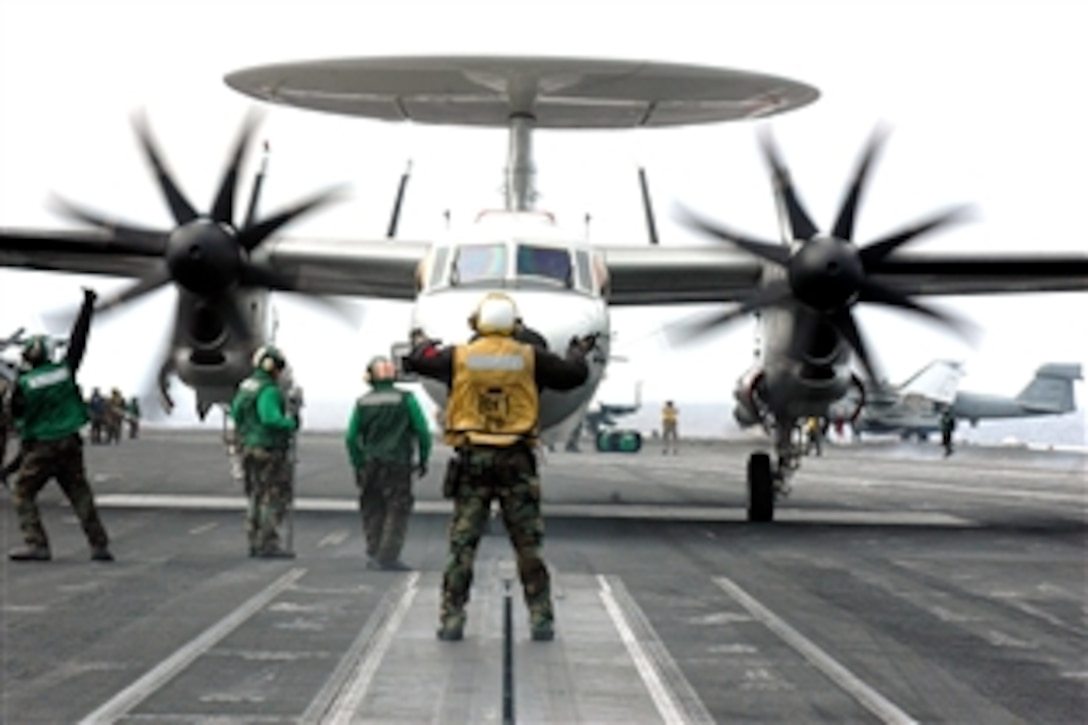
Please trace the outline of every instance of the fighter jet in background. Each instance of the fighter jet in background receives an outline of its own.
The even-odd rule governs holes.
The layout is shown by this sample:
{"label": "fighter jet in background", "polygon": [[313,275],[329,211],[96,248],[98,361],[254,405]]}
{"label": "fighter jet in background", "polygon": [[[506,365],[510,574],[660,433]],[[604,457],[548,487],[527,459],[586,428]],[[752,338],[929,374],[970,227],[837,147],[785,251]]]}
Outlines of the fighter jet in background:
{"label": "fighter jet in background", "polygon": [[[905,439],[913,437],[923,440],[940,430],[940,411],[945,406],[951,406],[954,417],[977,426],[980,420],[1058,415],[1075,411],[1074,381],[1083,379],[1081,365],[1074,363],[1047,363],[1040,366],[1031,381],[1014,397],[957,390],[964,373],[961,363],[939,360],[931,363],[898,387],[892,388],[885,387],[867,393],[866,402],[852,425],[857,433],[898,433]],[[846,414],[854,405],[854,401],[844,401],[832,407],[832,420]]]}
{"label": "fighter jet in background", "polygon": [[640,380],[635,387],[634,404],[613,404],[598,402],[588,408],[580,425],[575,427],[567,441],[565,449],[569,452],[578,452],[580,449],[578,444],[581,437],[587,433],[595,441],[603,431],[616,427],[619,418],[635,413],[641,408],[641,394],[642,384]]}

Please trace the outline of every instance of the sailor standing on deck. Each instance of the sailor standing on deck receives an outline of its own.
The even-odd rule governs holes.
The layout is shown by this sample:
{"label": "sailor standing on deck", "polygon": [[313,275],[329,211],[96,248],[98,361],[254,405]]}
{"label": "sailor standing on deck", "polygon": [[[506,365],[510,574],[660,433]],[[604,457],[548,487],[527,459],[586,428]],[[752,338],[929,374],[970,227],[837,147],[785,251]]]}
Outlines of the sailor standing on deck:
{"label": "sailor standing on deck", "polygon": [[293,558],[295,553],[282,547],[278,530],[286,515],[291,498],[292,474],[289,452],[293,436],[298,427],[298,418],[287,415],[283,394],[278,383],[287,361],[276,347],[268,345],[258,349],[254,356],[254,372],[239,385],[231,406],[231,413],[243,450],[243,466],[246,491],[249,502],[246,525],[250,555],[261,558]]}
{"label": "sailor standing on deck", "polygon": [[469,321],[477,335],[466,344],[441,348],[418,333],[413,336],[414,349],[405,362],[405,369],[446,383],[450,387],[444,424],[446,441],[458,451],[447,472],[443,493],[455,503],[449,530],[449,553],[444,574],[438,639],[446,641],[462,640],[473,575],[474,559],[494,498],[499,500],[506,529],[517,556],[517,566],[529,612],[532,640],[548,641],[554,638],[554,616],[549,573],[541,553],[544,526],[540,508],[541,494],[534,449],[539,427],[539,389],[570,390],[584,383],[589,373],[584,359],[595,338],[572,339],[565,358],[514,338],[518,314],[513,300],[503,293],[487,294]]}
{"label": "sailor standing on deck", "polygon": [[[396,370],[390,358],[379,356],[371,360],[365,376],[372,389],[358,399],[353,408],[346,435],[346,444],[359,492],[359,503],[368,554],[367,568],[404,571],[410,568],[400,560],[409,518],[413,507],[412,474],[425,475],[431,447],[431,434],[425,416],[412,393],[395,388]],[[413,465],[413,455],[418,455],[418,464]]]}

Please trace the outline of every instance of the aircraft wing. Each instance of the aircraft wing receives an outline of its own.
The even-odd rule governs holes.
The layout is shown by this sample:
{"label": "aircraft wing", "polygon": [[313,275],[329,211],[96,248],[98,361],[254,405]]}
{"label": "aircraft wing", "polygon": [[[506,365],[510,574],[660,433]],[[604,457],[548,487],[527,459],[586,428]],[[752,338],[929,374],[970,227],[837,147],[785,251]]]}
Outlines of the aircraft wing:
{"label": "aircraft wing", "polygon": [[1082,291],[1088,287],[1088,254],[1018,255],[963,255],[910,253],[897,251],[881,262],[880,267],[869,275],[872,280],[909,295],[953,295],[1026,292]]}
{"label": "aircraft wing", "polygon": [[37,270],[133,277],[141,277],[152,272],[161,261],[161,253],[151,251],[147,246],[132,240],[125,241],[99,230],[38,230],[0,229],[0,266]]}
{"label": "aircraft wing", "polygon": [[[288,285],[269,284],[270,288],[309,293],[411,300],[416,294],[415,274],[417,266],[429,247],[429,243],[403,240],[308,239],[283,237],[269,240],[259,248],[251,260],[256,267],[268,269]],[[0,266],[28,269],[139,278],[152,274],[163,262],[162,250],[166,236],[148,234],[146,238],[115,236],[104,230],[36,230],[0,229]]]}
{"label": "aircraft wing", "polygon": [[263,262],[295,281],[297,291],[320,294],[375,297],[385,299],[412,300],[417,295],[416,269],[431,245],[427,242],[396,239],[368,240],[283,238],[269,241],[253,259],[259,263]]}
{"label": "aircraft wing", "polygon": [[750,255],[724,246],[663,247],[659,246],[609,246],[595,248],[605,257],[610,279],[609,302],[614,305],[651,305],[677,303],[734,302],[748,297],[759,285],[763,271],[762,263]]}

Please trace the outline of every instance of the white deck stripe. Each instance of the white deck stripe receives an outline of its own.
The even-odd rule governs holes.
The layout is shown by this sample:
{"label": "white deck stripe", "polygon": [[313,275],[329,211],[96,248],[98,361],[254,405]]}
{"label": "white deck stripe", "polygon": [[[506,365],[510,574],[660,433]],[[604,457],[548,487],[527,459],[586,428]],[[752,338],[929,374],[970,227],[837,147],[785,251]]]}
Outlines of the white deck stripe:
{"label": "white deck stripe", "polygon": [[758,620],[780,637],[784,641],[883,722],[899,725],[916,724],[916,720],[864,682],[805,637],[727,578],[723,577],[713,577],[714,583],[751,613]]}
{"label": "white deck stripe", "polygon": [[682,725],[684,721],[679,707],[670,691],[662,681],[648,654],[634,634],[612,592],[610,584],[602,574],[597,576],[600,587],[599,593],[605,608],[612,619],[622,641],[626,647],[658,711],[665,722],[671,725]]}
{"label": "white deck stripe", "polygon": [[356,721],[356,714],[365,698],[375,674],[406,614],[417,592],[418,572],[411,572],[397,606],[376,633],[369,648],[360,660],[349,680],[349,684],[341,692],[333,702],[320,722],[338,725],[347,725]]}
{"label": "white deck stripe", "polygon": [[137,680],[80,721],[80,725],[98,725],[115,722],[168,682],[197,658],[209,650],[285,590],[291,586],[306,572],[306,568],[296,568],[289,571],[263,590],[252,597]]}
{"label": "white deck stripe", "polygon": [[[610,504],[592,503],[562,504],[547,504],[547,513],[552,516],[585,518],[602,517],[629,519],[673,520],[719,522],[743,522],[747,517],[742,507],[692,506],[667,506],[648,504]],[[827,523],[839,525],[932,526],[962,527],[976,525],[966,519],[939,512],[917,511],[853,511],[801,510],[784,508],[775,515],[780,523],[804,522]],[[245,509],[247,502],[242,496],[153,494],[115,494],[96,495],[98,508],[157,508],[166,509],[240,511]],[[296,498],[294,510],[301,512],[358,512],[357,499],[325,497]],[[427,514],[449,514],[453,509],[449,501],[416,501],[413,512]]]}

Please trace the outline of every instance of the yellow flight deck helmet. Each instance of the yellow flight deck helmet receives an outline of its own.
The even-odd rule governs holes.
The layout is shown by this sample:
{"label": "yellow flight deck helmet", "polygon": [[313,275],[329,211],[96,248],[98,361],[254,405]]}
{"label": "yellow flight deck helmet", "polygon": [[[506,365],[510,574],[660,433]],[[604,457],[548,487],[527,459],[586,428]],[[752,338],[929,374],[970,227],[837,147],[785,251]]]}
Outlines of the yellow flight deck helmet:
{"label": "yellow flight deck helmet", "polygon": [[493,292],[487,294],[481,301],[470,318],[470,322],[476,331],[482,334],[494,334],[509,335],[513,334],[519,315],[514,301],[506,293]]}

